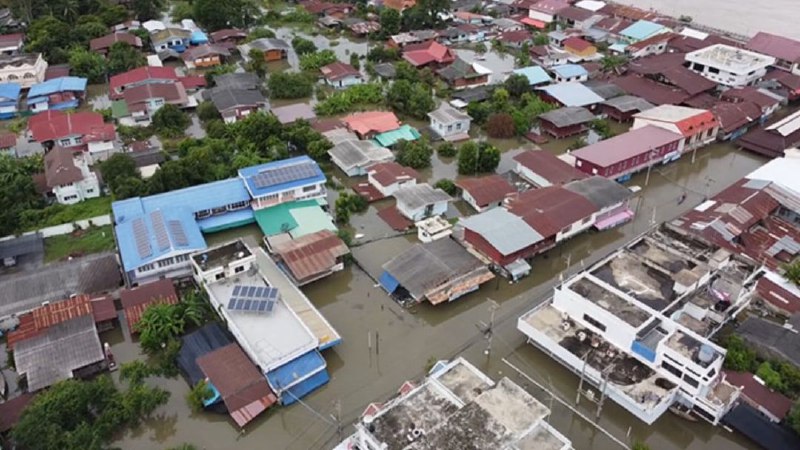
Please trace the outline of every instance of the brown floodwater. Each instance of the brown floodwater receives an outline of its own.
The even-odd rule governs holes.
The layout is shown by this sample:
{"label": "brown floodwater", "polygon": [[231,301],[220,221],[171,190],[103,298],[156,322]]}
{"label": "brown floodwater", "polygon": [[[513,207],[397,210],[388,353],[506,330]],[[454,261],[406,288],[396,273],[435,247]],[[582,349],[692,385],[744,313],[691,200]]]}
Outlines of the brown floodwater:
{"label": "brown floodwater", "polygon": [[[578,236],[534,260],[532,275],[513,285],[504,280],[493,281],[453,303],[433,307],[423,304],[407,310],[394,303],[374,282],[382,264],[414,243],[414,236],[399,236],[376,216],[377,209],[392,202],[382,202],[350,220],[354,230],[365,235],[353,251],[358,263],[302,289],[343,337],[342,344],[324,352],[332,381],[304,399],[302,404],[274,408],[240,432],[226,416],[191,412],[184,398],[189,388],[181,378],[151,381],[173,393],[171,400],[140,426],[124,432],[114,444],[124,449],[160,449],[188,441],[203,449],[306,449],[331,448],[341,437],[352,432],[352,424],[370,402],[391,398],[405,380],[420,378],[431,360],[464,356],[494,377],[510,376],[547,404],[551,403],[550,397],[525,381],[500,360],[505,358],[570,402],[574,399],[578,378],[524,341],[523,335],[515,329],[517,317],[547,297],[560,274],[580,270],[652,226],[683,213],[763,163],[762,159],[725,144],[716,144],[699,151],[694,165],[688,155],[679,161],[652,171],[647,187],[644,173],[634,177],[630,184],[644,187],[634,204],[639,213],[634,221],[615,230]],[[642,439],[654,449],[734,450],[754,447],[740,436],[704,423],[690,423],[669,414],[648,427],[610,401],[606,403],[599,423],[621,440]],[[577,449],[618,449],[618,445],[557,402],[552,402],[552,424],[570,438]],[[120,329],[103,335],[121,362],[140,357],[138,348]],[[476,324],[489,320],[488,297],[500,303],[490,357],[484,355],[486,343]],[[244,236],[249,240],[261,237],[258,227],[254,225],[209,236],[209,245]],[[433,176],[452,175],[454,162],[434,158]],[[580,409],[590,417],[595,412],[583,401]],[[687,191],[687,201],[678,206],[677,198]],[[468,212],[462,204],[450,209]],[[339,427],[334,419],[339,410]]]}

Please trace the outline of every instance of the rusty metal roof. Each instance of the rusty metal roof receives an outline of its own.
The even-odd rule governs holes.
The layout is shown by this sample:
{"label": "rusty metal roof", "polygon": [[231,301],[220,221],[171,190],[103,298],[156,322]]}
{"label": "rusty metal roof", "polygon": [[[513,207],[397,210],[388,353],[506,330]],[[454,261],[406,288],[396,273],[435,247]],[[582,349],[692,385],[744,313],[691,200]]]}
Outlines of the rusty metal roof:
{"label": "rusty metal roof", "polygon": [[88,295],[80,295],[75,297],[41,306],[28,313],[21,316],[19,326],[14,330],[8,333],[7,340],[9,348],[13,348],[17,343],[39,335],[51,327],[75,318],[91,314],[96,323],[116,318],[116,312],[114,308],[113,301],[110,296],[104,296],[93,298]]}
{"label": "rusty metal roof", "polygon": [[275,251],[290,271],[297,284],[301,285],[314,279],[330,270],[338,263],[338,259],[350,252],[346,244],[335,234],[329,230],[322,230],[278,245]]}
{"label": "rusty metal roof", "polygon": [[135,288],[122,290],[120,294],[121,303],[124,310],[129,330],[131,334],[135,333],[135,326],[140,320],[145,310],[151,305],[161,303],[174,304],[178,302],[178,297],[172,281],[168,279],[163,279],[154,282],[139,286]]}

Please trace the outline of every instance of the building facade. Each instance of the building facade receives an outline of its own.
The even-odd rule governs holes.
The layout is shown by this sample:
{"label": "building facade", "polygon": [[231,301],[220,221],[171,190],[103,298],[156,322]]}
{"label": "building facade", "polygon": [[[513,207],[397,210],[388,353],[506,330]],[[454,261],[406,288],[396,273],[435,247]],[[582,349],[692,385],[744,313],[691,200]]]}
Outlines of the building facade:
{"label": "building facade", "polygon": [[754,52],[733,47],[723,44],[718,44],[688,53],[685,57],[689,69],[723,86],[740,87],[754,84],[766,74],[767,68],[776,62],[775,58]]}

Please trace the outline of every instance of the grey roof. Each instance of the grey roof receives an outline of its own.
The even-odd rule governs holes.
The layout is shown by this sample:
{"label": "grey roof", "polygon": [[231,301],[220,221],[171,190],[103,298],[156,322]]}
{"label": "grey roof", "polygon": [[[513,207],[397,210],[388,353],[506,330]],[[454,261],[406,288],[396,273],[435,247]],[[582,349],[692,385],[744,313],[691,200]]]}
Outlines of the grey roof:
{"label": "grey roof", "polygon": [[595,116],[588,110],[582,107],[574,106],[570,107],[563,107],[540,115],[539,117],[552,123],[558,127],[565,127],[589,122],[595,119]]}
{"label": "grey roof", "polygon": [[386,62],[388,63],[383,63],[375,65],[373,69],[378,75],[384,78],[391,79],[396,76],[396,71],[395,67],[392,63]]}
{"label": "grey roof", "polygon": [[639,97],[631,95],[622,95],[624,96],[615,97],[602,102],[602,104],[610,106],[622,112],[643,111],[656,107],[653,104]]}
{"label": "grey roof", "polygon": [[272,108],[272,113],[277,117],[281,124],[289,124],[299,120],[311,120],[316,118],[313,108],[308,103],[299,103],[278,107]]}
{"label": "grey roof", "polygon": [[249,72],[242,72],[240,73],[228,73],[214,76],[214,81],[217,87],[241,89],[248,89],[246,90],[258,89],[262,82],[256,74]]}
{"label": "grey roof", "polygon": [[42,253],[44,248],[43,241],[43,236],[39,233],[33,233],[0,241],[0,259],[12,257],[16,257],[33,253]]}
{"label": "grey roof", "polygon": [[486,86],[478,86],[480,87],[471,88],[460,90],[452,94],[453,99],[458,99],[468,103],[473,102],[479,102],[487,100],[491,96],[490,88]]}
{"label": "grey roof", "polygon": [[239,47],[247,47],[248,51],[252,48],[258,49],[264,51],[275,49],[279,49],[288,51],[290,49],[290,45],[285,41],[281,39],[269,38],[261,38],[252,41]]}
{"label": "grey roof", "polygon": [[416,299],[421,299],[427,291],[443,284],[453,279],[483,267],[483,263],[452,239],[444,238],[425,244],[417,244],[384,264],[383,269],[390,274]]}
{"label": "grey roof", "polygon": [[26,375],[29,389],[32,392],[48,387],[59,381],[72,378],[74,370],[103,361],[105,358],[92,315],[84,315],[52,326],[38,336],[21,341],[16,344],[14,350],[14,356],[17,372]]}
{"label": "grey roof", "polygon": [[347,140],[337,144],[327,152],[342,170],[346,171],[361,166],[366,166],[375,163],[393,160],[393,154],[390,150],[380,146],[372,140]]}
{"label": "grey roof", "polygon": [[592,176],[592,177],[567,183],[563,186],[568,190],[584,197],[599,209],[615,205],[631,197],[632,193],[629,189],[621,185],[615,181],[601,176]]}
{"label": "grey roof", "polygon": [[257,105],[266,103],[266,99],[261,92],[257,90],[221,87],[217,87],[210,90],[206,95],[214,104],[221,113],[229,109],[241,106]]}
{"label": "grey roof", "polygon": [[446,124],[454,123],[472,119],[469,115],[454,108],[445,102],[442,102],[438,108],[428,114],[429,117],[439,122]]}
{"label": "grey roof", "polygon": [[599,81],[593,81],[589,81],[584,83],[586,87],[587,87],[601,97],[607,100],[612,98],[621,96],[626,94],[626,92],[618,86],[616,84]]}
{"label": "grey roof", "polygon": [[760,318],[750,316],[739,327],[736,332],[752,345],[756,346],[761,353],[771,357],[780,357],[788,360],[795,365],[800,366],[800,333]]}
{"label": "grey roof", "polygon": [[480,235],[503,255],[509,255],[543,240],[543,236],[536,231],[521,218],[509,212],[505,208],[497,207],[459,221],[458,225],[470,230]]}
{"label": "grey roof", "polygon": [[432,204],[445,201],[452,201],[451,197],[441,189],[435,189],[426,183],[422,183],[412,186],[404,187],[395,192],[394,196],[398,203],[402,203],[412,210],[417,209]]}

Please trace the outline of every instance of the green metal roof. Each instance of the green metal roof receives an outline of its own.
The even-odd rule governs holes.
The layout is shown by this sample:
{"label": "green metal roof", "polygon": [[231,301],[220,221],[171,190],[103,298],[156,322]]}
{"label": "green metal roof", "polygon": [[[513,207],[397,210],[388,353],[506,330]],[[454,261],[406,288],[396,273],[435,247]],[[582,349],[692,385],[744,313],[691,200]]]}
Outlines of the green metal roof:
{"label": "green metal roof", "polygon": [[111,108],[113,118],[120,118],[129,116],[129,111],[126,102],[123,100],[112,101]]}
{"label": "green metal roof", "polygon": [[305,200],[285,203],[268,208],[255,211],[255,218],[265,236],[271,236],[287,232],[295,238],[326,229],[336,232],[337,229],[329,215],[323,211],[317,200]]}
{"label": "green metal roof", "polygon": [[401,140],[411,141],[419,139],[421,135],[416,129],[406,124],[397,129],[379,134],[373,139],[380,145],[384,147],[391,147]]}

